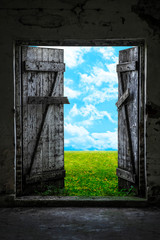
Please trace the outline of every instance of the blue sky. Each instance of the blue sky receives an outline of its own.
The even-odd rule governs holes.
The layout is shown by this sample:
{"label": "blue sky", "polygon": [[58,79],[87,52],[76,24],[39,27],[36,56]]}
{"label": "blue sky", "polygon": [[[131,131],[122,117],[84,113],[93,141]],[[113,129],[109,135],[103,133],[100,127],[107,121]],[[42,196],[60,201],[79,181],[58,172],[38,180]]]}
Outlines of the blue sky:
{"label": "blue sky", "polygon": [[66,65],[66,70],[64,76],[64,96],[67,96],[70,102],[70,105],[64,105],[64,150],[113,150],[117,150],[117,139],[118,117],[118,113],[115,104],[118,97],[118,82],[116,70],[116,65],[118,62],[118,57],[119,51],[129,47],[60,47],[64,49],[64,61]]}

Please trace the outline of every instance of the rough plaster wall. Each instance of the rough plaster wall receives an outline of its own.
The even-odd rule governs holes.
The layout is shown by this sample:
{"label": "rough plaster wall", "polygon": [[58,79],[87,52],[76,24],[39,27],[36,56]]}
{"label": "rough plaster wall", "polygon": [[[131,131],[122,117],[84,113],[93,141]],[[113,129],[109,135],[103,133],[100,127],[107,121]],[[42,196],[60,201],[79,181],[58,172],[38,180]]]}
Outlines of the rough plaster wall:
{"label": "rough plaster wall", "polygon": [[160,2],[156,0],[135,0],[131,1],[125,0],[101,0],[97,1],[93,0],[31,0],[24,1],[18,0],[1,0],[0,7],[0,54],[1,58],[0,71],[0,79],[1,83],[0,92],[0,107],[1,111],[0,124],[0,192],[5,192],[10,193],[14,192],[14,132],[13,117],[14,99],[13,76],[13,40],[52,40],[75,39],[129,39],[142,38],[146,40],[147,52],[147,111],[147,140],[146,144],[147,154],[147,181],[149,196],[160,195],[160,149],[159,145],[160,139],[160,71],[159,63],[160,49]]}

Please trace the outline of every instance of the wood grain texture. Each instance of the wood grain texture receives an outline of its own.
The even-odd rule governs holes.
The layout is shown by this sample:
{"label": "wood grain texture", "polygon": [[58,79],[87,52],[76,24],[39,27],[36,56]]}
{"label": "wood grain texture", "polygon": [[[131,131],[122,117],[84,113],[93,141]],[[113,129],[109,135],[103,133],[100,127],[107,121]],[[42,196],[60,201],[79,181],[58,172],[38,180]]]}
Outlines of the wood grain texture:
{"label": "wood grain texture", "polygon": [[[41,176],[41,181],[46,180],[46,174],[43,180],[43,172],[48,172],[48,179],[54,170],[64,170],[64,140],[63,117],[63,102],[67,102],[67,98],[63,98],[63,72],[64,68],[63,59],[63,50],[31,47],[22,47],[22,58],[23,66],[25,62],[32,62],[37,63],[38,67],[43,62],[51,63],[55,66],[63,66],[63,70],[56,73],[57,69],[54,71],[37,71],[27,70],[22,72],[23,94],[23,175],[26,176],[31,165],[31,159],[34,158],[30,174],[27,178],[36,178],[36,175]],[[28,104],[28,98],[30,102],[34,99],[39,99],[43,104]],[[49,105],[50,101],[55,101],[57,98],[58,104]],[[41,131],[37,146],[36,145],[38,133],[41,127]],[[43,120],[44,114],[45,116],[44,123]],[[34,157],[33,155],[34,149],[35,150]],[[54,87],[51,91],[51,89],[54,84]]]}
{"label": "wood grain texture", "polygon": [[135,175],[125,170],[118,168],[116,169],[116,173],[118,177],[133,183],[135,183]]}
{"label": "wood grain texture", "polygon": [[[117,72],[118,76],[118,98],[120,99],[123,95],[126,90],[129,89],[130,94],[125,102],[119,110],[118,115],[118,168],[129,172],[134,175],[138,176],[138,141],[139,137],[138,132],[138,117],[139,113],[138,88],[139,88],[138,81],[138,70],[132,70],[130,71]],[[124,50],[119,52],[119,60],[120,64],[134,62],[138,61],[138,46],[133,48]],[[129,181],[119,178],[119,188],[129,188],[131,185]]]}
{"label": "wood grain texture", "polygon": [[55,180],[64,178],[65,176],[65,170],[53,170],[51,171],[43,171],[42,174],[36,174],[31,176],[27,176],[26,178],[26,182],[29,184],[31,184],[39,182],[51,180],[52,182],[54,178],[54,180]]}
{"label": "wood grain texture", "polygon": [[120,98],[117,102],[116,105],[118,109],[126,100],[129,96],[129,89],[127,89]]}
{"label": "wood grain texture", "polygon": [[65,64],[63,63],[56,63],[45,61],[25,61],[24,64],[25,71],[36,71],[41,72],[39,71],[50,72],[60,72],[58,71],[64,72],[65,70]]}
{"label": "wood grain texture", "polygon": [[131,61],[133,62],[126,63],[122,63],[117,65],[117,70],[115,71],[120,72],[124,72],[137,70],[137,61]]}
{"label": "wood grain texture", "polygon": [[69,101],[67,97],[28,97],[28,99],[27,103],[30,104],[69,104]]}

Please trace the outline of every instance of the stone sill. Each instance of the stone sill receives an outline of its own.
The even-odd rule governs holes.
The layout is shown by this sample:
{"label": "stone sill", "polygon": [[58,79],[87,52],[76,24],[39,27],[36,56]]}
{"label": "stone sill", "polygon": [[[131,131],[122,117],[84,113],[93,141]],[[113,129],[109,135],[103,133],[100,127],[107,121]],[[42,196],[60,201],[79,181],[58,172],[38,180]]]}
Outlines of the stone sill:
{"label": "stone sill", "polygon": [[62,196],[28,196],[16,197],[13,195],[10,195],[6,196],[1,196],[0,199],[0,207],[145,207],[149,206],[147,199],[135,197],[116,197],[112,196],[104,197],[94,197]]}

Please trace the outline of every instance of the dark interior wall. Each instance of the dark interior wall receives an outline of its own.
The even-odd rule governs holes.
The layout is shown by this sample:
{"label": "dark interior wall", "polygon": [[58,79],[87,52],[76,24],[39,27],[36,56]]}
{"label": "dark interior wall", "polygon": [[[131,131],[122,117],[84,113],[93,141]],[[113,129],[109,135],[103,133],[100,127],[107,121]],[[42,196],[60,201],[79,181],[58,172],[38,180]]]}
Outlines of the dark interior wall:
{"label": "dark interior wall", "polygon": [[153,199],[160,197],[160,149],[159,145],[160,139],[160,71],[159,63],[160,49],[160,2],[156,0],[135,0],[131,1],[125,0],[65,0],[28,0],[24,1],[20,0],[0,0],[0,54],[1,58],[0,71],[0,80],[1,84],[0,91],[0,107],[1,111],[0,122],[0,193],[14,193],[14,186],[15,182],[14,177],[14,114],[14,95],[13,46],[15,40],[47,40],[82,39],[144,39],[146,42],[146,76],[146,96],[147,110],[145,118],[146,120],[146,158],[147,180],[147,186],[148,196]]}

